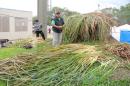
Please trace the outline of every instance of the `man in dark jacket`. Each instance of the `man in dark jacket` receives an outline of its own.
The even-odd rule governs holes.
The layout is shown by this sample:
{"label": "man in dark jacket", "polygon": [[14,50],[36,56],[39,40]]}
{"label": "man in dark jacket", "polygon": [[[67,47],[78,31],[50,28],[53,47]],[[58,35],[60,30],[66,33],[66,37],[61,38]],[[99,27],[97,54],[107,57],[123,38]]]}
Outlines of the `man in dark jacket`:
{"label": "man in dark jacket", "polygon": [[62,40],[62,28],[64,24],[64,21],[62,17],[61,19],[61,13],[59,11],[55,13],[55,17],[56,18],[52,19],[52,23],[53,37],[53,46],[57,47],[58,46],[61,44]]}
{"label": "man in dark jacket", "polygon": [[33,27],[36,34],[36,36],[38,39],[40,34],[41,35],[43,39],[44,41],[45,39],[45,38],[44,34],[42,30],[42,24],[38,21],[40,20],[35,20]]}

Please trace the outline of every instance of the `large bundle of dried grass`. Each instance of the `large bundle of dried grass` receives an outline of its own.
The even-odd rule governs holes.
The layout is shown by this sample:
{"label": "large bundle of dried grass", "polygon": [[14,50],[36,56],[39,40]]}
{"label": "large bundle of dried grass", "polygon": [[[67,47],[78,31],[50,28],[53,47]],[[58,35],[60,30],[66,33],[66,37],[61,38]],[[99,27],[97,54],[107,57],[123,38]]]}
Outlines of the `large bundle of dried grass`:
{"label": "large bundle of dried grass", "polygon": [[89,40],[103,40],[103,41],[107,39],[110,35],[110,27],[118,23],[116,21],[112,19],[113,18],[102,13],[88,13],[90,14],[80,15],[76,15],[72,16],[69,18],[68,19],[64,27],[64,42],[79,42]]}

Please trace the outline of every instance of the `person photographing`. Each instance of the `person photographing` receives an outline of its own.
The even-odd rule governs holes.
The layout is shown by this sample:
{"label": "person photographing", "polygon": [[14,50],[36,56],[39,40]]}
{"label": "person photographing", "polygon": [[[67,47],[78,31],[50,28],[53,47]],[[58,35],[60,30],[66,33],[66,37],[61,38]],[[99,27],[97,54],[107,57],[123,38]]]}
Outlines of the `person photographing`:
{"label": "person photographing", "polygon": [[62,40],[62,32],[63,30],[62,29],[64,24],[64,20],[61,16],[61,13],[59,11],[55,13],[55,16],[52,20],[51,25],[52,23],[53,37],[53,46],[57,47],[58,46],[61,44]]}

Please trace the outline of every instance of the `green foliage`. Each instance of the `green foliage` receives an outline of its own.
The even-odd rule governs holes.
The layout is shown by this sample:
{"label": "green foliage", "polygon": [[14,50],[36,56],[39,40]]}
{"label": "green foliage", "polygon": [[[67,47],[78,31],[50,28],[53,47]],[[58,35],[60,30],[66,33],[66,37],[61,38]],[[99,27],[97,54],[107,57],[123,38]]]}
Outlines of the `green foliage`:
{"label": "green foliage", "polygon": [[70,42],[68,43],[77,42],[81,42],[85,41],[96,40],[105,41],[110,35],[110,27],[117,24],[116,21],[114,21],[111,17],[107,17],[109,16],[102,14],[104,13],[87,13],[89,14],[81,15],[76,15],[69,17],[67,21],[64,26],[64,37],[63,35],[64,39],[63,37],[64,42]]}
{"label": "green foliage", "polygon": [[125,5],[127,6],[122,6],[120,9],[119,13],[117,14],[120,19],[121,21],[122,19],[124,23],[129,23],[130,25],[130,4]]}
{"label": "green foliage", "polygon": [[75,14],[80,14],[78,12],[67,10],[69,9],[64,8],[54,7],[51,12],[53,15],[56,11],[60,11],[61,12],[63,17],[67,17],[66,16],[68,17],[71,16]]}
{"label": "green foliage", "polygon": [[55,7],[53,8],[52,9],[52,10],[48,12],[48,25],[51,25],[51,20],[53,15],[54,16],[56,11],[60,11],[62,16],[65,20],[66,21],[68,17],[76,14],[80,14],[78,12],[67,10],[69,9],[63,8]]}
{"label": "green foliage", "polygon": [[130,3],[124,6],[121,6],[120,9],[114,8],[106,8],[101,10],[102,12],[110,15],[113,16],[113,17],[121,22],[121,24],[126,24],[126,23],[130,24]]}
{"label": "green foliage", "polygon": [[32,19],[33,24],[34,22],[37,18],[35,15]]}

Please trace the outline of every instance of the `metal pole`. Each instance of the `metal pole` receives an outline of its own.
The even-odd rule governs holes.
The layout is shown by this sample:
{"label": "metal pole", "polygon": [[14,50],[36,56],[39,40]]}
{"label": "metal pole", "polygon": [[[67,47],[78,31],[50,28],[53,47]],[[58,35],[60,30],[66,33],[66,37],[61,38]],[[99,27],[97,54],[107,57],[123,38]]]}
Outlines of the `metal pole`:
{"label": "metal pole", "polygon": [[47,15],[48,9],[48,0],[38,0],[38,5],[37,9],[38,7],[37,11],[38,19],[42,24],[43,27],[42,28],[43,31],[46,38],[47,38],[47,22],[48,18],[47,20],[48,15],[47,17],[48,13]]}

